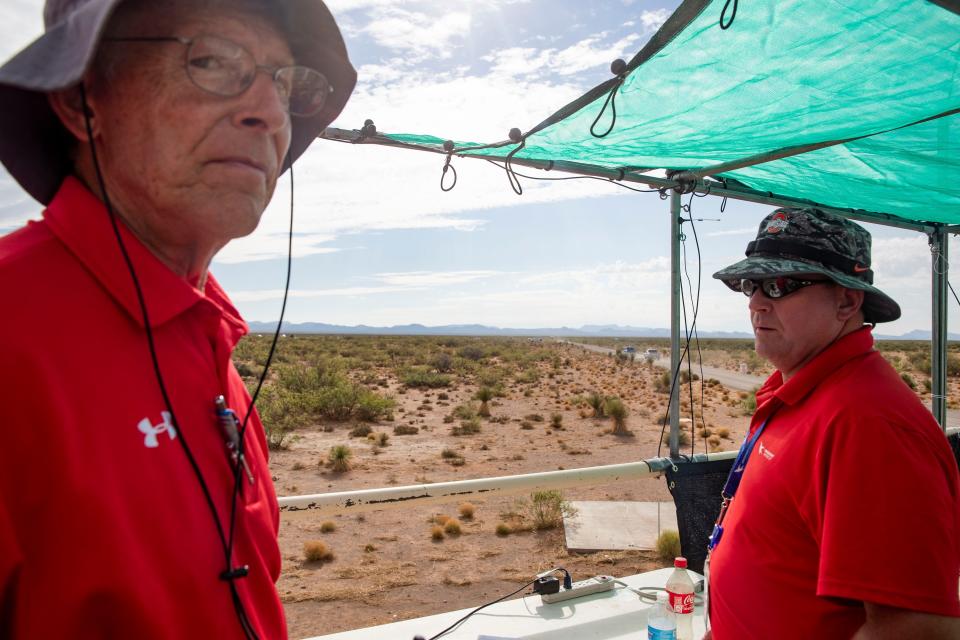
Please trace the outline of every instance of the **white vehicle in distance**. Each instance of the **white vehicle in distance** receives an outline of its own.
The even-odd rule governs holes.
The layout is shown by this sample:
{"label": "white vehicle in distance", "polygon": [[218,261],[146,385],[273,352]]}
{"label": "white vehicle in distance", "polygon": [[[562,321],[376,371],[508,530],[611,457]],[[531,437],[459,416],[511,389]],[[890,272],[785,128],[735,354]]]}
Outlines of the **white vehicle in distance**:
{"label": "white vehicle in distance", "polygon": [[643,356],[644,360],[648,362],[654,362],[660,358],[660,354],[658,349],[654,348],[649,348],[644,351]]}

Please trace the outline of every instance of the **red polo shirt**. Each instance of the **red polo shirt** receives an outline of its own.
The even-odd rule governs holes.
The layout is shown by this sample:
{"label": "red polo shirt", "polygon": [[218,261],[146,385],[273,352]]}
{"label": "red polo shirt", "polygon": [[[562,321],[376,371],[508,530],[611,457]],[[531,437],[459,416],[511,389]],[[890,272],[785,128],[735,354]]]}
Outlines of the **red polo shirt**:
{"label": "red polo shirt", "polygon": [[752,421],[751,432],[766,420],[767,425],[755,447],[725,521],[722,541],[711,557],[710,580],[711,619],[715,639],[824,638],[849,639],[865,621],[864,602],[959,617],[958,582],[960,575],[960,481],[956,462],[943,435],[932,416],[874,347],[870,330],[865,328],[842,338],[812,360],[785,384],[776,371],[757,393],[758,407]]}
{"label": "red polo shirt", "polygon": [[[42,219],[0,239],[0,280],[6,303],[0,315],[0,433],[0,638],[243,638],[226,582],[218,579],[226,564],[211,513],[178,438],[186,438],[209,488],[221,522],[226,529],[233,481],[213,402],[220,393],[242,417],[250,398],[230,359],[231,350],[248,328],[212,276],[201,293],[169,270],[121,225],[122,234],[144,291],[162,372],[181,431],[173,429],[156,381],[134,289],[103,206],[78,180],[67,178]],[[250,565],[249,576],[236,582],[247,612],[261,639],[286,637],[283,611],[274,585],[282,565],[277,544],[278,508],[267,464],[267,446],[258,416],[250,419],[245,445],[256,483],[245,483],[238,508],[234,563]]]}

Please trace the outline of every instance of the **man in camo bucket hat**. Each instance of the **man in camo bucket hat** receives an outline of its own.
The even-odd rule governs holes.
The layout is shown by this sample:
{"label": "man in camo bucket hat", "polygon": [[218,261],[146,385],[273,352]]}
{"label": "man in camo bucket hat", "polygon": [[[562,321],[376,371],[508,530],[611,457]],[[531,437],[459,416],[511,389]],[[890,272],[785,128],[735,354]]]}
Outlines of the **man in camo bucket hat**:
{"label": "man in camo bucket hat", "polygon": [[[777,209],[763,220],[743,260],[713,274],[727,286],[746,295],[757,353],[777,368],[756,393],[757,406],[748,433],[723,492],[723,505],[709,545],[709,609],[712,629],[705,638],[918,637],[943,639],[960,637],[960,600],[957,595],[960,555],[960,476],[950,448],[929,411],[873,346],[872,324],[898,319],[900,306],[872,285],[869,233],[858,225],[819,209]],[[888,460],[897,462],[897,473],[890,473]]]}

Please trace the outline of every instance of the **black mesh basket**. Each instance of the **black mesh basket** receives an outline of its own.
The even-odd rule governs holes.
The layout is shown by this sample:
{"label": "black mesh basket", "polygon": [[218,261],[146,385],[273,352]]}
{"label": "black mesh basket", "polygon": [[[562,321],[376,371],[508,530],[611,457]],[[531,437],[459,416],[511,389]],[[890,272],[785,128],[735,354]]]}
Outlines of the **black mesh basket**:
{"label": "black mesh basket", "polygon": [[689,569],[702,574],[706,557],[708,539],[720,510],[722,490],[734,460],[732,459],[703,462],[675,462],[675,469],[668,467],[666,471],[667,484],[675,502],[682,554],[687,558]]}

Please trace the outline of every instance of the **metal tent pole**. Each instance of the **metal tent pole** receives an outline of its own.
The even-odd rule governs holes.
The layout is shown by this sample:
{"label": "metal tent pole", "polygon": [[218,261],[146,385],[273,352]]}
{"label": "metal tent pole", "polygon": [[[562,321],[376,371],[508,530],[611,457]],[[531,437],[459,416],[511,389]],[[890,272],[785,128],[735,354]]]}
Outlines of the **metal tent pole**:
{"label": "metal tent pole", "polygon": [[679,456],[679,396],[681,388],[679,380],[680,362],[680,307],[681,301],[680,240],[681,196],[676,190],[670,190],[670,204],[671,224],[670,228],[671,270],[671,392],[669,404],[670,430],[669,445],[670,457],[676,460]]}
{"label": "metal tent pole", "polygon": [[946,392],[947,356],[947,313],[948,275],[948,254],[949,240],[947,230],[940,225],[930,236],[932,264],[932,326],[931,371],[932,411],[942,429],[946,429]]}

